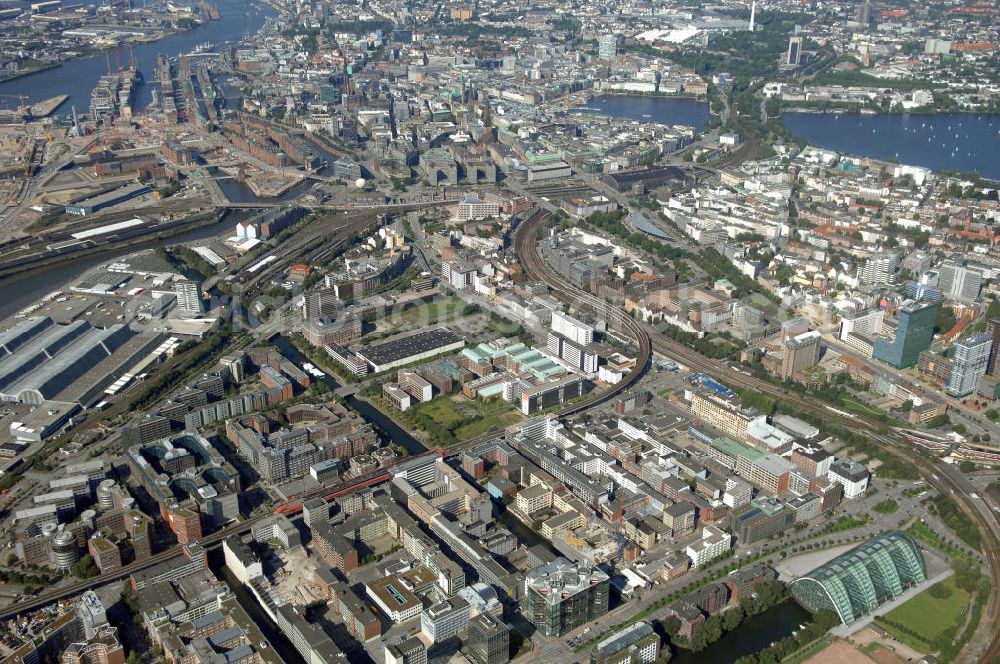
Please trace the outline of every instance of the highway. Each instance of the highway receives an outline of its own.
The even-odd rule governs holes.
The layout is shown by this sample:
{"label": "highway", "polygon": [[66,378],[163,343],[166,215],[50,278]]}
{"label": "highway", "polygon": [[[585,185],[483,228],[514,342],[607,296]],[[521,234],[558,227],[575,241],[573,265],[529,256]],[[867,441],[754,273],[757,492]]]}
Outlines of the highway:
{"label": "highway", "polygon": [[[733,387],[758,392],[794,405],[801,413],[813,415],[823,421],[832,421],[865,435],[892,454],[913,465],[927,482],[940,492],[955,499],[965,514],[978,525],[981,535],[983,556],[988,568],[993,589],[1000,588],[1000,523],[995,512],[975,493],[975,487],[953,467],[941,462],[927,459],[902,440],[877,433],[885,424],[860,415],[846,415],[831,411],[821,400],[792,393],[771,383],[734,370],[723,363],[706,357],[681,343],[651,329],[610,304],[574,287],[547,265],[539,254],[537,245],[538,231],[544,228],[549,215],[543,212],[532,215],[517,230],[515,247],[527,275],[545,281],[562,301],[577,305],[585,303],[625,330],[640,343],[640,361],[650,359],[650,348],[687,366],[690,370],[703,372]],[[1000,630],[994,628],[1000,618],[1000,592],[993,590],[976,633],[966,647],[962,661],[990,664],[1000,655]],[[645,365],[638,365],[629,376],[629,385],[635,382],[645,370]],[[567,409],[562,415],[569,415],[594,405],[580,403],[579,407]]]}

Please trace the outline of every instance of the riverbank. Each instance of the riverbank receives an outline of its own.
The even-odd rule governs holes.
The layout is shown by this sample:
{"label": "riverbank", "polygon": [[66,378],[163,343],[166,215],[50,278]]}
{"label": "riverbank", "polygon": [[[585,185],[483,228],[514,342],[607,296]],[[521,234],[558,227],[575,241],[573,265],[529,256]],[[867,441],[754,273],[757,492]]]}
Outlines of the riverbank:
{"label": "riverbank", "polygon": [[40,73],[61,67],[63,62],[57,62],[24,71],[20,71],[12,75],[0,79],[0,84],[34,75]]}
{"label": "riverbank", "polygon": [[200,213],[189,217],[153,226],[141,226],[131,231],[124,231],[116,235],[113,240],[99,242],[87,240],[67,246],[47,249],[36,255],[17,259],[0,264],[0,278],[10,277],[23,273],[42,269],[55,263],[85,257],[92,254],[106,252],[131,246],[136,240],[143,242],[168,239],[173,236],[203,225],[208,219],[212,225],[221,222],[228,210],[224,209],[220,212]]}

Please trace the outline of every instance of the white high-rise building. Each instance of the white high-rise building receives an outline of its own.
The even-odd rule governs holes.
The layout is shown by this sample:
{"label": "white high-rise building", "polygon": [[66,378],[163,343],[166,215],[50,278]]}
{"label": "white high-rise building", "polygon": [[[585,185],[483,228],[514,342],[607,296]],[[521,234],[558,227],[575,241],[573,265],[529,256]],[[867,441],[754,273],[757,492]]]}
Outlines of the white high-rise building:
{"label": "white high-rise building", "polygon": [[557,311],[552,313],[551,329],[569,339],[579,344],[584,345],[593,342],[594,338],[594,328],[562,312]]}
{"label": "white high-rise building", "polygon": [[898,256],[894,254],[883,254],[885,255],[871,256],[866,259],[863,264],[859,265],[857,271],[858,282],[862,285],[889,285],[894,283],[894,277],[898,263]]}
{"label": "white high-rise building", "polygon": [[969,395],[976,391],[980,378],[986,374],[988,366],[992,344],[991,338],[985,335],[981,335],[960,340],[954,344],[952,354],[953,367],[946,386],[947,393],[951,396],[961,398]]}
{"label": "white high-rise building", "polygon": [[945,298],[968,302],[974,301],[978,298],[983,279],[981,271],[964,267],[952,262],[944,262],[939,269],[938,288]]}

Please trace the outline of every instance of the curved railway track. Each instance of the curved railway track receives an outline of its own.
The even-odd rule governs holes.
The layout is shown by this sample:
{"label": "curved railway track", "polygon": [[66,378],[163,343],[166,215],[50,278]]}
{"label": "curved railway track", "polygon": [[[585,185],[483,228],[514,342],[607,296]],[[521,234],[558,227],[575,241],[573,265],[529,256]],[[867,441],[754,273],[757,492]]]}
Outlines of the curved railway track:
{"label": "curved railway track", "polygon": [[[982,537],[981,552],[990,574],[992,589],[977,631],[970,644],[985,636],[988,640],[979,656],[963,653],[958,660],[986,664],[994,664],[1000,655],[1000,630],[995,627],[1000,617],[1000,521],[984,502],[985,512],[978,507],[969,489],[935,463],[917,452],[909,445],[888,435],[878,435],[885,423],[860,415],[846,416],[832,411],[819,400],[802,396],[763,380],[733,370],[725,364],[706,357],[666,335],[653,331],[618,308],[570,285],[543,260],[537,250],[537,234],[549,217],[548,213],[538,212],[528,218],[517,230],[515,248],[527,274],[543,280],[563,301],[574,304],[585,303],[608,315],[609,326],[613,322],[636,339],[646,364],[638,365],[620,385],[605,400],[638,381],[651,358],[652,349],[681,362],[693,371],[700,371],[724,380],[727,385],[764,394],[792,404],[801,412],[848,427],[866,436],[873,442],[916,468],[925,481],[941,493],[953,497],[967,517],[976,523]],[[582,402],[561,412],[559,416],[574,414],[599,403]]]}
{"label": "curved railway track", "polygon": [[550,216],[547,211],[537,210],[518,227],[515,233],[515,248],[526,272],[546,282],[558,298],[569,304],[586,304],[605,317],[609,327],[616,326],[634,340],[638,348],[636,364],[624,378],[610,389],[593,395],[577,403],[569,405],[556,413],[557,417],[569,416],[604,403],[633,386],[647,370],[652,358],[652,346],[650,337],[643,325],[620,309],[590,294],[582,293],[573,287],[565,285],[538,254],[535,242],[537,232]]}

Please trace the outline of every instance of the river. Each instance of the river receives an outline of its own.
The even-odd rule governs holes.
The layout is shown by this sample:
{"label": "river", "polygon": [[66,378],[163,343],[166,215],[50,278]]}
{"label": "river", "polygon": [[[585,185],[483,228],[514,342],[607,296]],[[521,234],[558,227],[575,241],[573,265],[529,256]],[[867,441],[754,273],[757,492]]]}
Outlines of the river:
{"label": "river", "polygon": [[62,94],[70,95],[67,101],[57,112],[61,114],[69,114],[73,106],[81,114],[89,108],[91,91],[100,77],[108,72],[109,64],[114,69],[127,66],[133,55],[138,68],[145,76],[147,83],[137,92],[136,105],[138,110],[144,109],[151,103],[156,55],[174,56],[190,52],[195,46],[204,42],[210,42],[218,46],[227,41],[235,42],[258,31],[269,17],[276,16],[273,9],[252,0],[214,0],[220,14],[220,20],[208,22],[191,30],[178,33],[157,41],[139,45],[112,50],[107,53],[65,62],[59,67],[9,81],[0,84],[0,95],[23,95],[35,102]]}
{"label": "river", "polygon": [[949,113],[932,115],[922,114],[894,114],[864,115],[856,113],[830,114],[792,112],[783,114],[782,119],[787,129],[815,146],[860,156],[886,160],[897,160],[904,164],[939,170],[975,171],[988,178],[1000,179],[1000,114]]}
{"label": "river", "polygon": [[72,281],[98,265],[141,250],[212,238],[234,227],[238,220],[253,213],[249,210],[231,210],[219,222],[184,232],[166,239],[138,239],[127,247],[112,249],[74,258],[68,258],[60,263],[31,270],[0,280],[0,322],[48,293],[64,288]]}
{"label": "river", "polygon": [[726,634],[719,640],[697,653],[685,649],[675,648],[671,664],[728,664],[745,655],[758,652],[774,642],[791,635],[799,626],[811,620],[810,614],[795,601],[790,599],[774,607],[745,621],[735,630]]}
{"label": "river", "polygon": [[708,105],[704,102],[692,98],[642,95],[602,95],[590,99],[582,110],[590,111],[614,117],[621,117],[641,121],[686,125],[701,131],[710,117]]}

